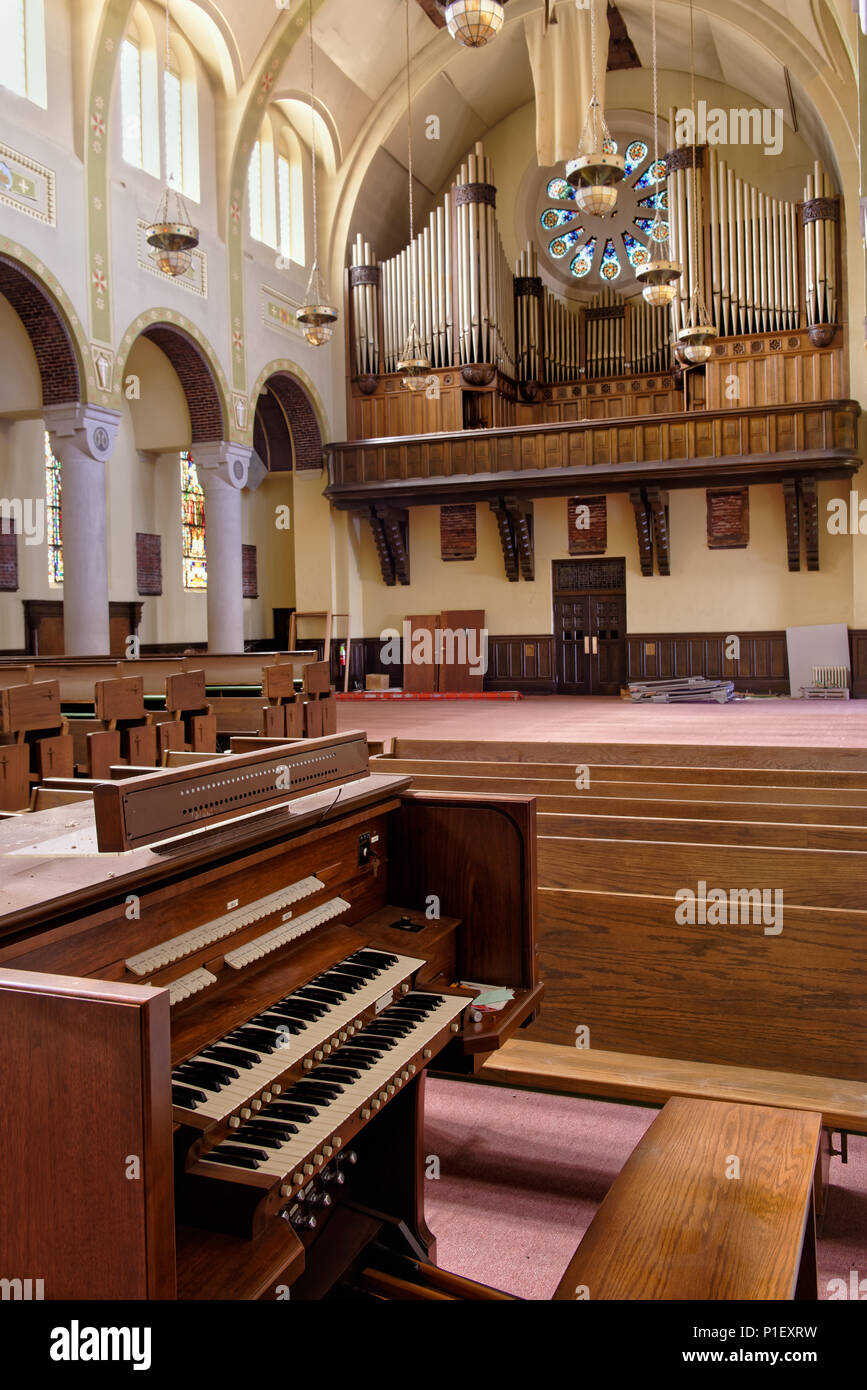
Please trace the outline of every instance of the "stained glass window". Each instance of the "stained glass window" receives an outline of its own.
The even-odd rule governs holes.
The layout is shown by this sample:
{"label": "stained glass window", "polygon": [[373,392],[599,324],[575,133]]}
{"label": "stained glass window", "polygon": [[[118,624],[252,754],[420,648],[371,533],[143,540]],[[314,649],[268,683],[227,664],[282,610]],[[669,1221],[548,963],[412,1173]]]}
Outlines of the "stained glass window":
{"label": "stained glass window", "polygon": [[564,225],[572,221],[576,215],[576,210],[572,209],[562,209],[546,208],[542,214],[540,220],[542,227],[546,229],[552,229],[556,227]]}
{"label": "stained glass window", "polygon": [[646,159],[648,152],[648,147],[642,140],[634,140],[627,148],[625,155],[625,174],[627,177]]}
{"label": "stained glass window", "polygon": [[562,177],[555,177],[547,185],[547,192],[549,196],[554,198],[574,200],[575,194],[574,188]]}
{"label": "stained glass window", "polygon": [[571,246],[575,245],[585,231],[581,226],[560,235],[549,244],[549,250],[552,256],[558,259],[563,257]]}
{"label": "stained glass window", "polygon": [[625,230],[622,234],[625,250],[631,265],[637,269],[647,264],[650,259],[650,252],[646,246]]}
{"label": "stained glass window", "polygon": [[[555,232],[556,236],[544,243],[548,256],[555,260],[571,257],[567,262],[573,277],[604,283],[627,277],[648,263],[655,243],[667,239],[669,232],[668,221],[655,222],[655,216],[663,217],[668,211],[665,160],[655,161],[648,143],[643,137],[624,142],[625,179],[620,186],[618,208],[621,223],[630,229],[617,235],[591,235],[587,228],[579,224],[580,211],[575,206],[575,191],[564,177],[551,177],[545,186],[547,197],[556,201],[553,206],[541,201],[538,211],[542,232]],[[607,153],[618,153],[618,144],[613,139],[604,143]]]}
{"label": "stained glass window", "polygon": [[199,590],[207,588],[206,541],[204,501],[204,493],[198,478],[194,459],[188,451],[183,451],[180,456],[182,512],[183,577],[185,589]]}
{"label": "stained glass window", "polygon": [[668,206],[668,198],[667,191],[663,190],[639,201],[639,207],[663,210],[667,210]]}
{"label": "stained glass window", "polygon": [[638,190],[650,187],[652,184],[660,182],[665,176],[666,166],[665,161],[661,161],[651,164],[634,186]]}
{"label": "stained glass window", "polygon": [[582,249],[573,259],[570,265],[571,273],[577,278],[583,278],[590,272],[597,241],[596,237],[591,237]]}
{"label": "stained glass window", "polygon": [[610,281],[619,277],[621,273],[621,264],[615,248],[613,240],[609,238],[606,242],[603,252],[600,273],[605,280]]}
{"label": "stained glass window", "polygon": [[63,584],[61,485],[61,469],[59,461],[52,452],[48,431],[44,435],[44,456],[46,491],[46,532],[48,555],[48,573],[49,581],[54,584]]}

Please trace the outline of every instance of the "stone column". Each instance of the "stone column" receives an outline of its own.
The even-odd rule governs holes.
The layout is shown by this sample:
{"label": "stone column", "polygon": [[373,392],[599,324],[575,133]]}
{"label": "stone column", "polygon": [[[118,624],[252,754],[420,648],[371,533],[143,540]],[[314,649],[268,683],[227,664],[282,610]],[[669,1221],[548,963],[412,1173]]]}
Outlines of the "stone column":
{"label": "stone column", "polygon": [[110,653],[106,488],[105,465],[113,450],[120,416],[118,412],[97,406],[73,403],[45,407],[43,414],[52,449],[61,465],[62,511],[64,642],[67,656],[98,656]]}
{"label": "stone column", "polygon": [[198,443],[193,446],[197,474],[205,495],[205,520],[207,576],[208,651],[224,654],[236,654],[244,651],[242,572],[241,490],[247,485],[252,451],[249,447],[222,441],[216,443]]}

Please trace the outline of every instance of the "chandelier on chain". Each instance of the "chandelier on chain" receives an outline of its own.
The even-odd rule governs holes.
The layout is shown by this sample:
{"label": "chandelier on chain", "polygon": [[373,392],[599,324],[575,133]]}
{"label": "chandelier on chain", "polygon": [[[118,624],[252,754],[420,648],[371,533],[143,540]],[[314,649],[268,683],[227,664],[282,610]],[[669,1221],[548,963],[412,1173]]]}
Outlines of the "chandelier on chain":
{"label": "chandelier on chain", "polygon": [[417,287],[418,265],[414,235],[413,152],[412,141],[412,93],[411,89],[409,0],[405,0],[407,107],[408,182],[410,240],[409,244],[410,296],[410,327],[396,369],[404,374],[401,385],[412,392],[419,392],[426,389],[431,363],[421,343],[417,327]]}
{"label": "chandelier on chain", "polygon": [[468,47],[480,47],[485,45],[497,36],[504,23],[504,5],[497,0],[452,0],[446,5],[445,16],[449,32],[458,42]]}
{"label": "chandelier on chain", "polygon": [[598,98],[596,32],[596,8],[591,0],[590,9],[592,86],[592,96],[580,142],[578,156],[566,164],[566,180],[575,189],[575,201],[581,211],[602,218],[612,213],[617,203],[618,185],[625,175],[625,163],[612,139]]}
{"label": "chandelier on chain", "polygon": [[[682,266],[665,255],[668,238],[668,225],[661,217],[659,207],[649,234],[651,245],[651,259],[636,271],[636,278],[643,285],[642,294],[646,302],[654,307],[668,307],[675,297],[677,282],[682,274]],[[654,148],[654,168],[659,164],[657,35],[656,20],[656,0],[652,0],[652,58],[653,80]]]}
{"label": "chandelier on chain", "polygon": [[327,344],[332,336],[334,324],[338,317],[337,310],[330,304],[328,292],[320,269],[318,257],[318,207],[316,126],[314,72],[314,52],[312,22],[313,4],[308,7],[308,19],[312,174],[312,221],[314,257],[310,276],[305,293],[305,302],[296,312],[296,320],[301,326],[307,341],[313,346],[318,347]]}
{"label": "chandelier on chain", "polygon": [[[705,303],[701,287],[700,247],[699,228],[700,212],[698,200],[698,152],[695,143],[692,147],[692,178],[693,240],[691,278],[693,287],[690,299],[689,323],[678,332],[677,354],[694,367],[707,362],[711,355],[713,342],[718,336],[718,330],[712,322]],[[690,51],[691,73],[691,102],[693,113],[696,109],[695,92],[695,65],[693,0],[690,0]]]}
{"label": "chandelier on chain", "polygon": [[[181,194],[173,185],[174,170],[167,170],[167,182],[153,222],[145,230],[146,243],[156,251],[155,262],[162,272],[176,278],[187,273],[192,263],[192,251],[199,243],[199,231],[192,222],[188,208]],[[165,72],[169,73],[171,56],[169,0],[165,2]],[[166,134],[166,165],[168,162],[168,143]]]}

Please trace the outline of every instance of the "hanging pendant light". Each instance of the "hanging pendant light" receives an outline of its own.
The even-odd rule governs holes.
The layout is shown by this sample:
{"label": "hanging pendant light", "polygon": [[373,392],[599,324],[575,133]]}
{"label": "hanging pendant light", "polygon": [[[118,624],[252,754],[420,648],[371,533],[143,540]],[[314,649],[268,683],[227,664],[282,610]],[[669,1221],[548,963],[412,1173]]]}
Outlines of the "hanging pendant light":
{"label": "hanging pendant light", "polygon": [[431,367],[431,363],[422,346],[417,327],[417,262],[414,238],[414,207],[412,141],[412,95],[411,88],[409,0],[405,0],[407,78],[408,175],[410,243],[409,247],[410,295],[411,325],[395,369],[404,374],[400,385],[412,392],[419,392],[426,389]]}
{"label": "hanging pendant light", "polygon": [[612,139],[598,97],[596,43],[596,10],[592,0],[590,7],[591,44],[592,96],[580,142],[578,157],[566,164],[566,180],[575,190],[575,204],[585,213],[603,218],[613,212],[617,201],[618,185],[625,175],[625,162]]}
{"label": "hanging pendant light", "polygon": [[[651,259],[636,271],[636,278],[642,286],[642,294],[645,301],[653,307],[668,307],[676,295],[676,285],[682,274],[682,265],[665,255],[669,233],[657,207],[653,224],[649,234],[651,245]],[[658,77],[656,14],[656,0],[652,0],[652,55],[654,134],[654,171],[659,164]]]}
{"label": "hanging pendant light", "polygon": [[314,84],[314,54],[312,20],[313,7],[311,3],[308,9],[310,88],[311,147],[312,161],[312,201],[313,245],[314,258],[305,294],[304,304],[296,311],[296,320],[301,326],[307,341],[314,347],[323,346],[330,341],[338,313],[330,303],[327,289],[320,269],[318,257],[318,214],[316,126]]}
{"label": "hanging pendant light", "polygon": [[[713,325],[702,294],[699,255],[699,215],[697,169],[697,148],[694,144],[692,148],[693,216],[693,263],[691,276],[693,287],[690,299],[689,323],[678,332],[678,343],[687,362],[694,366],[707,362],[711,355],[713,342],[718,336],[718,329]],[[691,101],[692,111],[696,110],[693,0],[690,0]]]}
{"label": "hanging pendant light", "polygon": [[458,42],[468,47],[482,47],[498,35],[504,23],[504,5],[497,0],[452,0],[446,7],[445,16],[449,32]]}
{"label": "hanging pendant light", "polygon": [[[192,251],[199,243],[199,231],[193,224],[186,204],[179,191],[171,185],[174,171],[167,171],[167,182],[153,222],[146,228],[145,235],[147,244],[156,250],[155,263],[162,272],[173,277],[181,276],[189,270],[192,263]],[[165,2],[165,72],[169,73],[171,56],[169,0]],[[168,162],[168,148],[166,140],[166,165]]]}

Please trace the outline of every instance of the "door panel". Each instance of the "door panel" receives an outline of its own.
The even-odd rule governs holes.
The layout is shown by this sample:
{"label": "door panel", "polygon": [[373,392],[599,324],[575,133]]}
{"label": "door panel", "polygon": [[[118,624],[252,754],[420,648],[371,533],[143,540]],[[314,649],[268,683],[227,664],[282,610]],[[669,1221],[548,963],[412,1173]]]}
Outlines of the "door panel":
{"label": "door panel", "polygon": [[[556,687],[559,693],[589,695],[617,695],[626,679],[626,600],[624,590],[618,586],[626,579],[619,572],[623,561],[595,561],[577,565],[567,562],[554,562],[554,593],[553,598],[556,671]],[[598,588],[577,589],[582,580],[587,586],[597,584]]]}
{"label": "door panel", "polygon": [[556,598],[554,604],[554,624],[557,661],[556,680],[559,693],[578,694],[590,694],[591,647],[589,617],[589,600],[587,596],[564,599]]}

